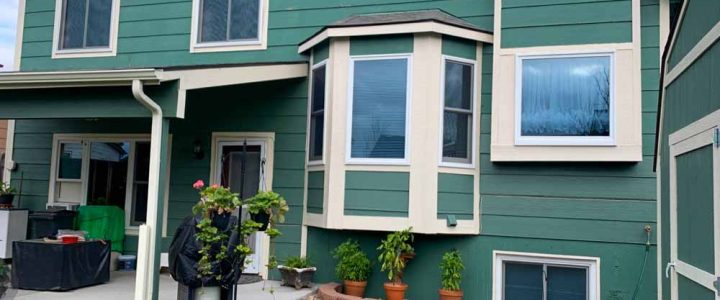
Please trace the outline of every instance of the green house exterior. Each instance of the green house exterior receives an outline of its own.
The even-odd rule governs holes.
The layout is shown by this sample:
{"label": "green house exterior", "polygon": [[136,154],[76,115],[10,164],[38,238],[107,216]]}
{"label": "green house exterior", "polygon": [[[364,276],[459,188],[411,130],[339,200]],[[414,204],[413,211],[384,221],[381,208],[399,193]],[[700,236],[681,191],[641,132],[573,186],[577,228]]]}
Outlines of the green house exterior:
{"label": "green house exterior", "polygon": [[[199,198],[192,186],[194,181],[216,182],[222,151],[258,140],[262,145],[264,187],[282,194],[291,208],[271,248],[281,262],[289,256],[306,255],[318,267],[315,282],[338,281],[330,251],[351,237],[375,260],[379,242],[388,232],[413,226],[416,256],[409,264],[403,280],[409,284],[408,299],[434,299],[440,286],[439,260],[445,251],[458,248],[465,262],[463,288],[466,299],[503,299],[503,262],[518,256],[549,260],[538,264],[576,260],[588,277],[583,293],[590,299],[668,299],[668,284],[659,277],[668,259],[664,247],[658,260],[656,178],[653,168],[662,53],[670,27],[671,8],[680,7],[668,0],[448,0],[426,1],[402,0],[261,0],[259,43],[217,50],[196,45],[195,13],[199,0],[120,0],[110,53],[82,56],[58,50],[58,2],[44,0],[21,0],[19,72],[0,75],[0,118],[14,120],[9,135],[12,145],[5,163],[12,185],[22,191],[17,206],[39,211],[58,199],[57,156],[63,141],[100,142],[113,139],[160,143],[157,191],[148,198],[158,202],[153,218],[158,245],[150,250],[151,271],[159,265],[159,254],[167,252],[175,230]],[[581,55],[597,53],[610,57],[612,97],[609,137],[613,144],[520,144],[513,128],[516,78],[514,65],[531,56]],[[406,58],[409,82],[404,161],[385,163],[355,161],[346,119],[349,82],[359,81],[347,69],[368,57]],[[444,61],[447,57],[474,66],[468,164],[445,163],[440,144]],[[666,89],[660,153],[662,175],[667,174],[666,136],[715,108],[710,100],[689,108],[672,97],[672,85]],[[313,69],[327,65],[322,160],[308,162],[313,141]],[[684,27],[709,25],[697,23],[711,12],[690,5],[687,13],[695,23],[683,23],[669,61],[673,66],[700,40],[695,33],[683,36]],[[383,297],[382,283],[387,279],[376,262],[369,280],[367,296]],[[163,113],[152,131],[151,111],[138,100],[137,82]],[[127,223],[124,253],[140,253],[137,226]],[[377,16],[389,13],[403,21],[377,22]],[[715,69],[692,65],[701,77]],[[662,244],[669,238],[663,222]],[[274,276],[260,265],[259,274]],[[664,208],[668,193],[661,189]]]}
{"label": "green house exterior", "polygon": [[659,131],[656,151],[659,201],[658,219],[661,231],[658,263],[659,269],[666,269],[665,274],[658,276],[659,292],[663,299],[716,299],[718,294],[718,257],[720,250],[717,246],[718,199],[717,194],[718,166],[713,162],[717,161],[718,147],[718,111],[720,104],[714,91],[718,83],[716,61],[720,57],[717,28],[720,20],[720,6],[717,2],[676,1],[671,12],[674,16],[673,32],[664,59],[661,112],[658,122]]}

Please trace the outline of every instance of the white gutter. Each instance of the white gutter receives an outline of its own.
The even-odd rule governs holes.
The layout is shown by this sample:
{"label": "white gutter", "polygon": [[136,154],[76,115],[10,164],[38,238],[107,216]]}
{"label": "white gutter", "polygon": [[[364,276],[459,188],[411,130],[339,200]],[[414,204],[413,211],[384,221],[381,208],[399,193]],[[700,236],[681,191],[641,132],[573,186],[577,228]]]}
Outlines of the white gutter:
{"label": "white gutter", "polygon": [[154,284],[158,276],[157,271],[152,267],[156,264],[155,257],[155,251],[158,246],[156,242],[159,229],[157,222],[160,167],[162,157],[161,152],[163,116],[161,107],[143,92],[143,82],[138,79],[132,81],[132,92],[135,99],[152,113],[151,139],[147,210],[146,224],[142,225],[139,231],[139,245],[141,245],[138,250],[135,292],[135,300],[152,300]]}

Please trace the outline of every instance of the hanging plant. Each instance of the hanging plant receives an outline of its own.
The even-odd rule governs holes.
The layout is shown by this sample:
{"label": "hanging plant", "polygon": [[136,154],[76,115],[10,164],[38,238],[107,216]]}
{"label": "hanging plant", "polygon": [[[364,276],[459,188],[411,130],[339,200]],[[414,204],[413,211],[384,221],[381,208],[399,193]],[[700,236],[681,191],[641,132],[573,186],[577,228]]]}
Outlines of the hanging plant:
{"label": "hanging plant", "polygon": [[[200,216],[200,220],[197,224],[196,238],[201,245],[200,258],[197,264],[198,277],[204,282],[216,281],[221,284],[232,284],[233,279],[228,283],[225,277],[235,271],[244,269],[246,262],[245,258],[253,253],[253,249],[249,247],[249,237],[265,225],[251,219],[241,220],[229,231],[223,231],[235,221],[231,214],[245,205],[250,213],[266,212],[269,216],[266,233],[271,239],[281,235],[280,231],[275,228],[275,224],[284,222],[284,214],[289,210],[286,202],[279,194],[269,191],[259,193],[255,196],[245,200],[240,199],[238,193],[232,193],[229,189],[216,184],[206,187],[201,179],[192,184],[195,189],[199,190],[200,200],[192,209],[194,215]],[[233,238],[231,243],[231,235],[237,234],[237,239]],[[271,263],[275,260],[271,257]]]}

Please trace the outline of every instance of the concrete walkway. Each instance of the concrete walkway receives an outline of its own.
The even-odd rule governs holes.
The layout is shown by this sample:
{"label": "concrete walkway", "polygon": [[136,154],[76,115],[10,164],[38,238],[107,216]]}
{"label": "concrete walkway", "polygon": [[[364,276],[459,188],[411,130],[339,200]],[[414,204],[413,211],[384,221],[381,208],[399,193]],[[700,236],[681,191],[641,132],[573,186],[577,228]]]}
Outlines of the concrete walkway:
{"label": "concrete walkway", "polygon": [[[135,278],[134,273],[128,272],[112,272],[110,282],[100,285],[88,287],[66,292],[46,292],[10,289],[2,300],[104,300],[132,300],[134,296],[134,286]],[[279,282],[275,281],[267,281],[266,288],[263,292],[263,282],[241,285],[238,286],[238,299],[247,300],[294,300],[305,299],[313,291],[309,289],[304,289],[297,291],[293,288],[287,287],[281,287]],[[167,274],[160,275],[160,300],[177,300],[177,283]],[[268,290],[270,286],[275,288],[274,297]]]}

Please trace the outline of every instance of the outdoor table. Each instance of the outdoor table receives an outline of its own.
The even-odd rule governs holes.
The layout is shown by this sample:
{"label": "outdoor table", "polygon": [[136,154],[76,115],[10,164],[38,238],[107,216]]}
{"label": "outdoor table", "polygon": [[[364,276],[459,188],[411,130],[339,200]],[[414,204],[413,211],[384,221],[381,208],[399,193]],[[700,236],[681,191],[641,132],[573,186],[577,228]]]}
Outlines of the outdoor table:
{"label": "outdoor table", "polygon": [[15,241],[13,247],[12,282],[14,288],[47,291],[65,291],[108,282],[110,278],[110,260],[111,246],[110,242],[96,241],[81,242],[73,244],[49,243],[42,240]]}

